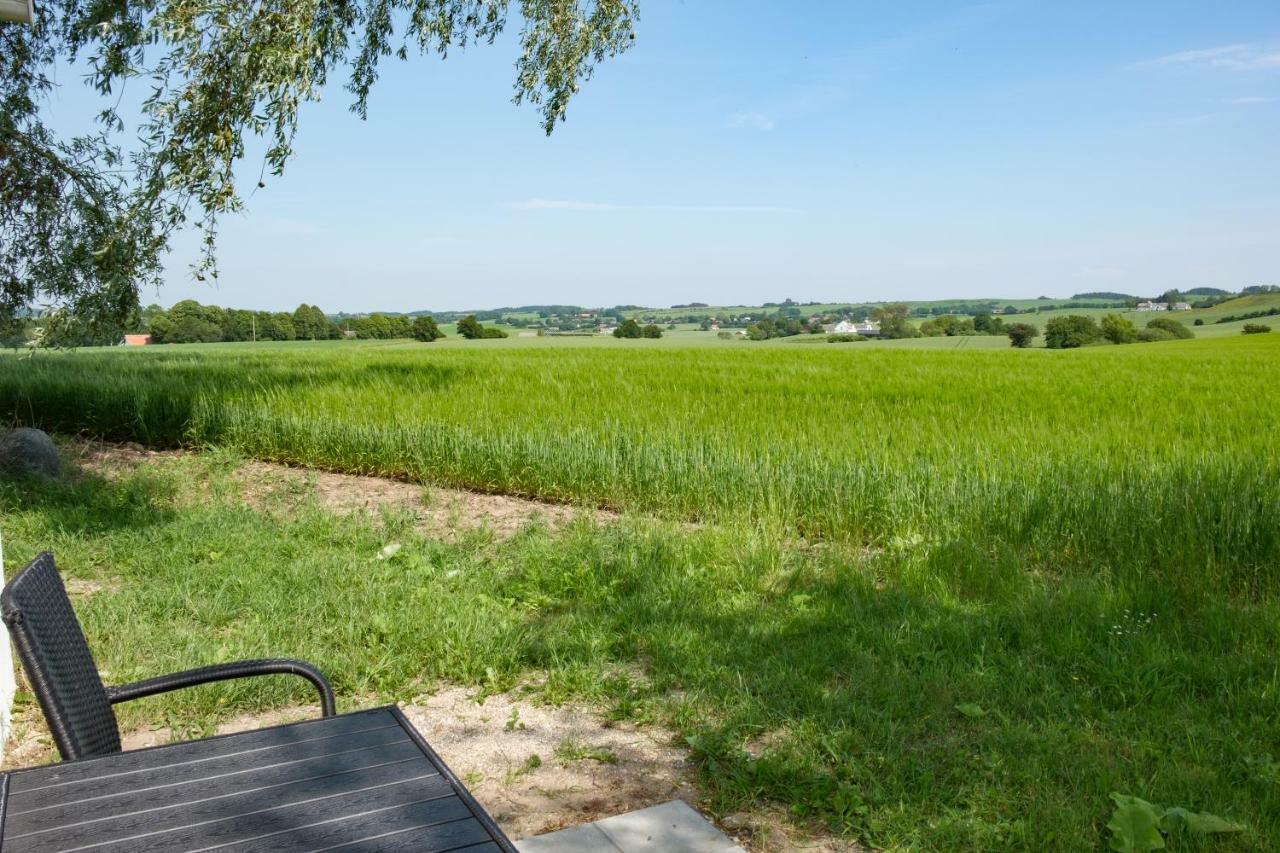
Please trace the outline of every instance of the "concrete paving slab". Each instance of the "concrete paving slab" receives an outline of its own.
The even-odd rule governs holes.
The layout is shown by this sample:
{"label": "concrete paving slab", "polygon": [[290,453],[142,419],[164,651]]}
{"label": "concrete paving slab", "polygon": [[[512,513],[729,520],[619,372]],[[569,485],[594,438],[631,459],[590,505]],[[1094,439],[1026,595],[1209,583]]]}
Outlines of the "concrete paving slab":
{"label": "concrete paving slab", "polygon": [[523,853],[622,853],[596,825],[592,823],[573,827],[516,842],[517,849]]}
{"label": "concrete paving slab", "polygon": [[695,810],[681,800],[674,800],[657,806],[601,820],[595,824],[622,853],[656,853],[661,850],[670,853],[742,853],[741,848]]}
{"label": "concrete paving slab", "polygon": [[674,800],[667,803],[517,842],[516,847],[523,853],[746,853],[736,843],[683,801]]}

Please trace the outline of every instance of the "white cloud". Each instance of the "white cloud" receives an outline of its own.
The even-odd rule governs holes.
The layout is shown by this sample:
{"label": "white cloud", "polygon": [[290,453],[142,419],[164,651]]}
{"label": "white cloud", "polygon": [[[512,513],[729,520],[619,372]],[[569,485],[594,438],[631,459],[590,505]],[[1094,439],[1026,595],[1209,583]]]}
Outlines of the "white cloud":
{"label": "white cloud", "polygon": [[764,131],[770,131],[774,129],[775,123],[771,118],[759,112],[752,111],[734,113],[728,120],[728,127],[736,129],[744,129]]}
{"label": "white cloud", "polygon": [[567,200],[535,198],[521,201],[504,203],[502,207],[513,210],[528,211],[545,211],[550,210],[604,212],[662,212],[685,213],[782,213],[795,212],[794,208],[778,206],[736,205],[690,205],[609,203],[574,200]]}
{"label": "white cloud", "polygon": [[1226,99],[1224,103],[1231,105],[1253,105],[1271,103],[1274,99],[1269,97],[1251,96],[1238,97]]}
{"label": "white cloud", "polygon": [[1137,63],[1137,67],[1178,66],[1197,66],[1237,71],[1272,69],[1280,69],[1280,46],[1241,43],[1204,49],[1190,50],[1167,55]]}

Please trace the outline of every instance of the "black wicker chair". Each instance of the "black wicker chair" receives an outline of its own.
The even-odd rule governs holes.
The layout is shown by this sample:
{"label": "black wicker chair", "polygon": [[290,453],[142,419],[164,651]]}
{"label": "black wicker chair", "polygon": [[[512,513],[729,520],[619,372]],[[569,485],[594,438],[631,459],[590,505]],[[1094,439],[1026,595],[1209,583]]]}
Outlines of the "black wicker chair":
{"label": "black wicker chair", "polygon": [[122,751],[113,704],[186,687],[248,676],[294,674],[307,678],[318,690],[323,717],[335,715],[333,690],[321,673],[307,662],[284,659],[257,660],[209,666],[114,687],[104,687],[51,553],[45,552],[16,574],[0,593],[0,610],[62,757],[67,761]]}

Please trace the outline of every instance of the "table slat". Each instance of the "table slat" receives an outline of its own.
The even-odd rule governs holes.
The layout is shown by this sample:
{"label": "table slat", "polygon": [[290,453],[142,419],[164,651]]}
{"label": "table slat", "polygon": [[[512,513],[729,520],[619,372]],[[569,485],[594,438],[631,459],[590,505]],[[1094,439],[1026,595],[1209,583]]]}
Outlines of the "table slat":
{"label": "table slat", "polygon": [[400,727],[388,708],[371,710],[195,741],[190,741],[69,762],[64,762],[13,772],[9,796],[23,794],[32,789],[88,779],[99,780],[111,775],[140,769],[149,770],[171,764],[180,764],[194,760],[208,760],[231,754],[246,753],[255,749],[276,750],[318,739],[324,740],[341,739],[370,729]]}
{"label": "table slat", "polygon": [[341,811],[313,809],[299,811],[285,810],[255,816],[244,821],[225,821],[216,826],[205,826],[180,829],[147,838],[126,839],[91,848],[92,853],[157,853],[178,850],[304,849],[317,850],[369,835],[461,821],[478,825],[464,803],[450,792],[441,793],[434,799],[427,799],[432,793],[405,786],[399,790],[379,798],[358,800],[343,804]]}
{"label": "table slat", "polygon": [[407,741],[360,751],[309,759],[281,767],[268,768],[259,773],[251,768],[226,776],[175,783],[156,788],[140,788],[104,792],[91,799],[22,811],[12,810],[6,818],[5,837],[13,838],[48,827],[75,822],[99,821],[130,814],[148,815],[157,820],[175,811],[204,813],[210,809],[219,811],[260,798],[268,799],[294,792],[302,796],[316,796],[343,790],[364,781],[365,771],[384,771],[403,764],[413,766],[407,772],[420,776],[436,772],[430,762]]}
{"label": "table slat", "polygon": [[171,853],[277,851],[281,853],[393,851],[480,853],[512,849],[429,748],[395,709],[384,708],[251,732],[18,771],[0,777],[5,809],[0,853]]}

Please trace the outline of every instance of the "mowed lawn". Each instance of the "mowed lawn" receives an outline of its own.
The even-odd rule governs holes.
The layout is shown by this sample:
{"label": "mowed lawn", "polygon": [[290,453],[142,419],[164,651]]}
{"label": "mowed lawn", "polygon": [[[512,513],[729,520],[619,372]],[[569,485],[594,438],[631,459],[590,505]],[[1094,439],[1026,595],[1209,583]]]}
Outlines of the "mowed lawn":
{"label": "mowed lawn", "polygon": [[[1209,843],[1170,837],[1170,848],[1272,849],[1280,835],[1280,594],[1280,455],[1273,433],[1280,402],[1280,334],[1064,352],[948,351],[529,340],[421,345],[240,345],[58,354],[0,361],[0,405],[8,419],[70,433],[215,449],[119,480],[74,479],[52,487],[4,486],[0,495],[10,572],[21,555],[53,546],[69,573],[112,582],[84,605],[90,635],[114,681],[228,657],[293,653],[330,670],[347,701],[409,697],[441,678],[496,690],[530,679],[548,700],[584,697],[615,716],[664,724],[676,730],[699,763],[712,809],[725,812],[772,802],[878,847],[1077,850],[1106,844],[1111,791],[1230,817],[1247,830]],[[395,511],[374,519],[335,519],[317,504],[287,517],[246,508],[231,473],[242,455],[608,506],[624,511],[610,526],[534,527],[503,543],[480,534],[450,544],[421,538]],[[287,685],[247,685],[157,700],[142,710],[151,720],[191,714],[200,720],[285,699]],[[393,561],[375,559],[388,540],[406,545]]]}

